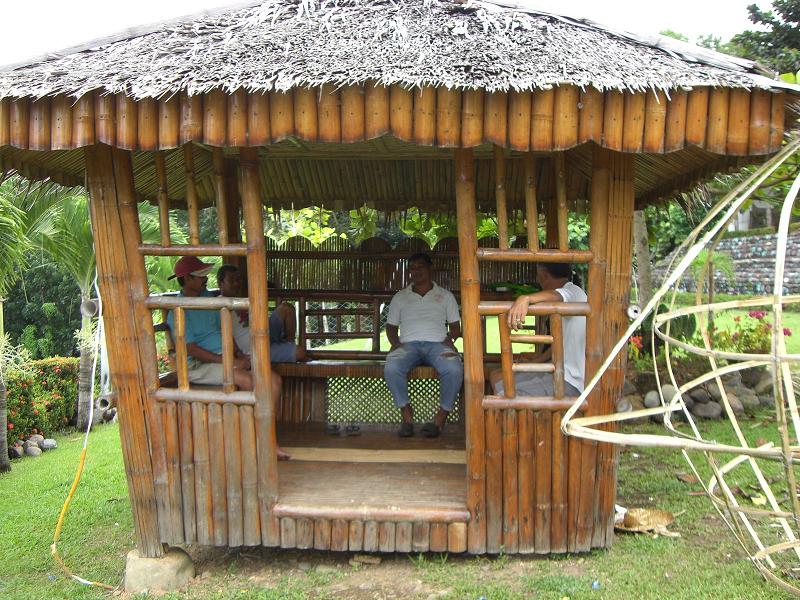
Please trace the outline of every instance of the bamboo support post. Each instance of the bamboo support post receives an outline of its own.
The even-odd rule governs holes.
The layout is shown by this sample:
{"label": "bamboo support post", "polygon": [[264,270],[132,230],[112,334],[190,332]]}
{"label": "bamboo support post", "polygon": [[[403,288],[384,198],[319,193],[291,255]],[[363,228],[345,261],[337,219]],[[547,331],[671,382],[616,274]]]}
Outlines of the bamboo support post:
{"label": "bamboo support post", "polygon": [[454,88],[450,89],[444,87],[439,87],[436,91],[437,96],[436,105],[435,125],[436,133],[436,143],[438,147],[457,147],[460,143],[461,131],[462,91]]}
{"label": "bamboo support post", "polygon": [[622,150],[625,152],[637,153],[642,151],[644,127],[645,115],[645,95],[639,93],[629,94],[624,97],[623,138]]}
{"label": "bamboo support post", "polygon": [[380,552],[395,552],[396,532],[396,524],[393,522],[381,522],[378,529],[378,548]]}
{"label": "bamboo support post", "polygon": [[225,450],[221,451],[226,445],[223,429],[223,420],[222,407],[216,403],[207,407],[208,417],[209,451],[211,481],[212,503],[212,513],[214,525],[213,534],[214,546],[228,546],[228,533],[227,480],[225,458]]}
{"label": "bamboo support post", "polygon": [[212,151],[214,178],[215,200],[217,212],[217,225],[219,244],[223,246],[229,244],[228,236],[229,228],[228,219],[227,196],[226,197],[227,189],[225,178],[224,156],[222,148],[214,147]]}
{"label": "bamboo support post", "polygon": [[11,100],[10,119],[10,141],[11,145],[19,148],[27,149],[29,143],[30,123],[29,125],[30,113],[29,102],[28,98],[16,98]]}
{"label": "bamboo support post", "polygon": [[233,333],[232,312],[228,309],[224,308],[220,310],[220,321],[221,325],[220,329],[222,341],[223,387],[223,392],[227,393],[235,391],[236,387],[234,383],[234,346]]}
{"label": "bamboo support post", "polygon": [[275,91],[269,93],[270,100],[269,103],[270,117],[271,137],[273,141],[278,142],[294,135],[294,109],[293,94],[291,90],[287,92]]}
{"label": "bamboo support post", "polygon": [[567,450],[567,439],[560,430],[560,422],[563,416],[562,412],[553,412],[551,417],[552,421],[551,426],[552,438],[550,442],[552,448],[551,517],[550,551],[556,553],[562,553],[567,551],[568,489],[568,474],[569,470]]}
{"label": "bamboo support post", "polygon": [[131,353],[125,342],[137,339],[136,324],[138,319],[128,280],[129,265],[141,260],[138,254],[127,256],[131,244],[125,244],[120,248],[118,241],[125,239],[125,230],[120,213],[120,204],[135,204],[130,156],[127,152],[115,150],[107,146],[92,146],[85,149],[87,179],[94,236],[99,242],[96,251],[101,294],[116,301],[105,307],[107,323],[106,335],[109,342],[109,362],[115,383],[120,411],[120,435],[129,488],[137,545],[142,556],[160,557],[163,553],[159,532],[159,517],[155,488],[162,482],[154,474],[146,421],[146,383],[144,379],[146,368],[142,363],[142,355],[137,352]]}
{"label": "bamboo support post", "polygon": [[504,151],[502,147],[494,145],[495,181],[495,195],[496,207],[497,229],[500,250],[504,250],[509,248],[507,207],[506,188],[506,168]]}
{"label": "bamboo support post", "polygon": [[552,358],[554,367],[553,374],[554,397],[558,400],[563,399],[565,394],[564,375],[564,351],[562,327],[562,316],[555,314],[550,317],[551,336],[554,341],[551,346]]}
{"label": "bamboo support post", "polygon": [[[72,116],[72,103],[69,98],[63,95],[58,95],[51,101],[51,150],[64,150],[72,148],[73,137],[72,132],[73,121]],[[5,145],[9,143],[8,132],[8,99],[0,100],[0,145]],[[769,125],[769,111],[767,111],[767,132]]]}
{"label": "bamboo support post", "polygon": [[771,92],[764,90],[753,90],[751,93],[751,110],[749,127],[748,150],[748,154],[762,154],[768,150],[769,146],[769,130],[771,103]]}
{"label": "bamboo support post", "polygon": [[291,549],[297,547],[296,522],[294,518],[285,517],[280,520],[281,526],[281,548]]}
{"label": "bamboo support post", "polygon": [[51,121],[50,116],[51,108],[51,102],[50,98],[39,98],[32,102],[30,108],[30,127],[29,138],[31,150],[41,150],[45,151],[50,150],[51,140]]}
{"label": "bamboo support post", "polygon": [[296,519],[296,532],[297,548],[302,549],[308,549],[313,547],[314,543],[314,521],[306,518]]}
{"label": "bamboo support post", "polygon": [[208,429],[208,408],[200,403],[191,403],[192,442],[194,452],[195,494],[197,529],[197,540],[199,544],[208,545],[214,545],[214,524],[210,456]]}
{"label": "bamboo support post", "polygon": [[711,89],[708,106],[708,120],[705,150],[719,154],[724,154],[726,150],[727,135],[729,111],[730,89],[722,87],[716,87]]}
{"label": "bamboo support post", "polygon": [[187,402],[180,402],[178,406],[181,472],[182,504],[182,511],[184,527],[185,543],[195,543],[197,539],[197,527],[195,503],[194,463],[193,458],[194,454],[193,445],[191,410],[191,405]]}
{"label": "bamboo support post", "polygon": [[565,252],[569,252],[568,221],[568,214],[565,153],[559,152],[554,155],[554,171],[556,186],[557,218],[557,224],[558,246],[560,251]]}
{"label": "bamboo support post", "polygon": [[180,96],[180,136],[179,140],[182,145],[196,140],[201,141],[203,123],[203,97],[200,95],[189,95],[188,92],[182,92]]}
{"label": "bamboo support post", "polygon": [[516,398],[516,388],[513,367],[513,352],[511,340],[511,330],[507,320],[507,312],[498,317],[498,321],[500,337],[501,364],[505,398]]}
{"label": "bamboo support post", "polygon": [[223,444],[224,452],[224,467],[226,479],[226,501],[227,513],[228,547],[238,547],[244,545],[244,519],[242,485],[242,463],[240,418],[239,409],[232,405],[227,404],[222,406],[224,438]]}
{"label": "bamboo support post", "polygon": [[247,546],[259,545],[262,539],[261,534],[261,521],[258,496],[259,492],[258,477],[257,437],[253,407],[247,406],[238,408],[240,423],[242,458],[242,520],[244,525],[243,538],[243,544]]}
{"label": "bamboo support post", "polygon": [[579,124],[578,143],[584,143],[588,141],[593,141],[598,143],[602,140],[603,130],[604,96],[602,92],[593,87],[587,87],[582,91],[580,102],[582,106],[580,111]]}
{"label": "bamboo support post", "polygon": [[519,529],[518,552],[525,554],[534,552],[534,495],[535,489],[534,414],[532,410],[519,410],[518,415],[518,493]]}
{"label": "bamboo support post", "polygon": [[547,411],[535,412],[534,419],[536,458],[535,466],[536,470],[534,524],[534,551],[539,554],[548,554],[550,550],[551,518],[551,489],[553,477],[551,459],[551,413]]}
{"label": "bamboo support post", "polygon": [[188,219],[190,243],[196,245],[200,245],[199,224],[199,202],[197,192],[194,168],[194,145],[188,142],[184,147],[185,185],[186,202]]}
{"label": "bamboo support post", "polygon": [[342,126],[342,143],[352,143],[363,141],[365,136],[365,106],[364,87],[356,85],[342,87],[341,94]]}
{"label": "bamboo support post", "polygon": [[361,520],[353,520],[349,522],[348,543],[348,549],[351,551],[361,551],[363,547],[364,537],[364,522]]}
{"label": "bamboo support post", "polygon": [[748,151],[749,135],[749,130],[751,107],[751,92],[744,89],[734,89],[730,91],[730,98],[729,111],[727,123],[727,155],[746,155]]}
{"label": "bamboo support post", "polygon": [[538,223],[537,192],[537,165],[535,156],[531,153],[524,154],[525,172],[525,199],[526,221],[528,244],[528,248],[533,252],[538,252],[539,248]]}
{"label": "bamboo support post", "polygon": [[425,86],[413,92],[414,113],[413,118],[413,124],[414,140],[417,145],[433,145],[435,140],[436,97],[436,91],[434,87]]}
{"label": "bamboo support post", "polygon": [[116,142],[116,104],[114,94],[95,93],[95,127],[97,142],[114,146]]}
{"label": "bamboo support post", "polygon": [[[273,531],[269,522],[271,509],[276,500],[278,479],[276,450],[277,442],[275,429],[274,408],[271,387],[272,372],[270,366],[267,311],[263,310],[251,311],[250,329],[254,370],[252,370],[254,395],[256,399],[255,412],[258,443],[259,506],[261,515],[262,541],[265,545],[278,545],[279,532]],[[240,152],[240,187],[248,246],[247,267],[249,300],[251,306],[267,307],[268,303],[267,283],[265,265],[265,251],[258,150],[254,148],[242,148]]]}
{"label": "bamboo support post", "polygon": [[486,508],[484,448],[482,396],[484,388],[483,355],[483,344],[478,306],[480,299],[480,279],[477,258],[477,223],[473,157],[471,149],[455,149],[457,218],[458,222],[461,301],[463,317],[465,375],[464,396],[466,423],[468,484],[467,489],[467,504],[471,517],[468,527],[468,546],[471,553],[484,553],[486,546],[486,533],[485,512]]}
{"label": "bamboo support post", "polygon": [[182,486],[180,453],[180,447],[181,435],[178,422],[178,406],[175,402],[164,406],[163,412],[164,420],[165,453],[167,462],[169,510],[170,518],[169,524],[171,529],[168,544],[182,544],[187,542],[184,535]]}
{"label": "bamboo support post", "polygon": [[518,515],[519,511],[518,458],[518,447],[517,412],[512,409],[503,411],[502,459],[503,467],[502,471],[503,477],[502,495],[503,499],[503,547],[505,552],[514,553],[518,552],[519,532],[519,526]]}
{"label": "bamboo support post", "polygon": [[168,189],[165,160],[163,151],[159,151],[154,154],[157,188],[157,193],[159,212],[159,229],[161,240],[161,246],[168,247],[171,245],[170,231],[169,206]]}
{"label": "bamboo support post", "polygon": [[673,90],[667,106],[664,147],[664,152],[670,152],[683,149],[685,140],[686,132],[688,93],[683,90]]}
{"label": "bamboo support post", "polygon": [[411,141],[413,136],[413,92],[398,85],[392,85],[390,89],[390,124],[392,134],[399,139],[406,141]]}
{"label": "bamboo support post", "polygon": [[254,92],[248,94],[247,109],[247,119],[248,141],[250,146],[258,146],[267,145],[271,140],[269,93]]}
{"label": "bamboo support post", "polygon": [[612,150],[622,150],[623,146],[624,117],[625,109],[625,96],[621,91],[611,90],[605,93],[605,97],[603,119],[603,146]]}
{"label": "bamboo support post", "polygon": [[[73,147],[81,147],[95,143],[95,125],[94,104],[91,95],[87,94],[78,99],[74,104],[72,108],[72,112],[73,122],[72,126],[73,138]],[[121,146],[119,137],[117,134],[117,144]],[[119,114],[117,114],[117,123],[119,123]]]}

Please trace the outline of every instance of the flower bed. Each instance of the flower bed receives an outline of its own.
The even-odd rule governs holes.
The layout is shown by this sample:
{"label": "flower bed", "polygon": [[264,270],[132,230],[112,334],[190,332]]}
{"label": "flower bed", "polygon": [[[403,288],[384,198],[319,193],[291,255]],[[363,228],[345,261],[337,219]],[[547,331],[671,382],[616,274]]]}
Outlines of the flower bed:
{"label": "flower bed", "polygon": [[70,358],[56,357],[32,362],[30,366],[30,372],[26,374],[11,373],[6,379],[7,395],[7,412],[8,426],[7,437],[9,446],[34,434],[49,435],[65,428],[75,415],[77,400],[78,372],[78,358]]}

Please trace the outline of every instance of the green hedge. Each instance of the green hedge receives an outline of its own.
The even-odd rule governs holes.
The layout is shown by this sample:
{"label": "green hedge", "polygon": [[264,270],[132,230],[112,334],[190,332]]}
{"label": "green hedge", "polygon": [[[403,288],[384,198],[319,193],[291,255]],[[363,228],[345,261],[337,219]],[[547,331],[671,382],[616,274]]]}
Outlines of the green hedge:
{"label": "green hedge", "polygon": [[[777,231],[777,227],[773,226],[739,231],[728,231],[723,235],[723,239],[743,238],[747,237],[767,235],[774,235]],[[800,223],[790,223],[789,228],[790,233],[800,230]]]}
{"label": "green hedge", "polygon": [[7,411],[8,425],[7,438],[10,445],[35,433],[48,436],[65,428],[76,412],[78,389],[78,358],[56,357],[30,362],[31,369],[29,374],[10,374],[6,381],[7,393]]}

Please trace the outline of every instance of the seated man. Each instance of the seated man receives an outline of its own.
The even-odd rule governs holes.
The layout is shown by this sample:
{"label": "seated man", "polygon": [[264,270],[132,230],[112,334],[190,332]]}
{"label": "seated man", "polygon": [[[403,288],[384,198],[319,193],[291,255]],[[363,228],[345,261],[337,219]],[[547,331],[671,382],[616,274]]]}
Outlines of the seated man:
{"label": "seated man", "polygon": [[[570,265],[562,263],[539,263],[537,267],[537,283],[541,286],[542,291],[518,297],[508,313],[508,324],[515,331],[523,326],[530,304],[545,302],[587,302],[587,297],[584,291],[570,280],[572,273]],[[586,319],[583,315],[577,317],[562,317],[564,369],[565,396],[578,396],[584,388]],[[553,377],[551,373],[541,373],[519,372],[514,374],[517,396],[548,397],[554,395]],[[504,388],[501,369],[490,372],[490,380],[497,395],[504,395]],[[546,362],[551,360],[551,351],[549,347],[544,352],[534,356],[533,362]]]}
{"label": "seated man", "polygon": [[398,433],[402,437],[409,437],[414,435],[413,411],[408,398],[408,374],[415,366],[426,365],[434,367],[439,375],[441,392],[440,407],[432,422],[423,426],[422,431],[426,437],[436,437],[440,434],[448,415],[452,411],[463,380],[463,363],[454,346],[454,340],[460,336],[460,320],[458,306],[452,293],[440,287],[432,281],[433,268],[430,256],[419,252],[408,259],[411,284],[396,294],[389,305],[386,330],[391,349],[386,359],[384,376],[396,406],[401,410],[402,424]]}
{"label": "seated man", "polygon": [[[296,332],[296,318],[294,307],[289,303],[281,302],[269,317],[270,363],[285,363],[296,362],[305,360],[305,349],[295,344],[294,340]],[[241,297],[241,277],[236,266],[227,264],[220,267],[217,273],[217,281],[221,296],[232,297]],[[249,322],[249,314],[245,311],[241,311],[233,318],[233,326],[234,338],[238,352],[249,357],[251,353]]]}
{"label": "seated man", "polygon": [[[223,385],[222,348],[220,314],[218,310],[185,310],[185,336],[188,359],[189,382],[204,385]],[[191,297],[212,296],[206,287],[209,272],[214,268],[212,264],[204,263],[194,256],[184,256],[174,265],[174,273],[169,279],[177,278],[181,289],[180,296]],[[234,383],[240,390],[253,390],[250,358],[241,355],[234,358]],[[280,397],[282,385],[280,376],[273,371],[271,378],[272,395],[276,403]],[[167,319],[170,329],[175,333],[173,312],[171,310]],[[278,460],[287,460],[290,456],[277,447]]]}

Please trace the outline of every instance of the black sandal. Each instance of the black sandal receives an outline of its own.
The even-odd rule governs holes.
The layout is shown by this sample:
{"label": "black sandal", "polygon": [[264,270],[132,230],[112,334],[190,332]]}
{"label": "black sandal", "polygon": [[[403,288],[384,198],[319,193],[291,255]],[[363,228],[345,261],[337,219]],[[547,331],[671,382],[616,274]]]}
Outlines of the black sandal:
{"label": "black sandal", "polygon": [[346,426],[344,430],[345,435],[352,437],[361,435],[360,426],[353,424]]}
{"label": "black sandal", "polygon": [[327,425],[325,430],[326,434],[330,435],[331,436],[338,436],[340,433],[340,426],[337,424],[331,424]]}
{"label": "black sandal", "polygon": [[414,424],[409,422],[403,422],[400,427],[398,431],[398,436],[406,438],[414,436]]}
{"label": "black sandal", "polygon": [[421,431],[424,437],[429,438],[435,438],[440,436],[442,432],[442,428],[432,422],[423,425]]}

